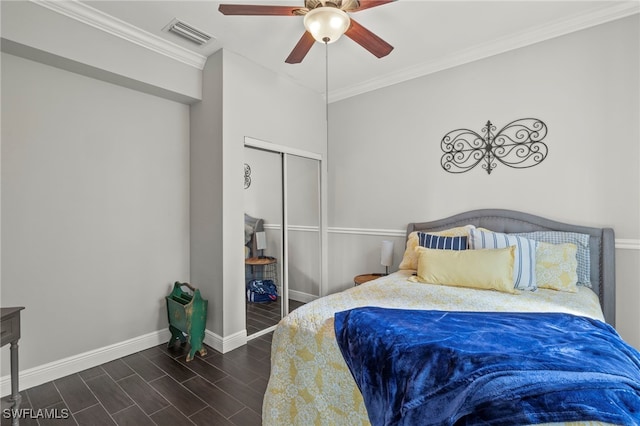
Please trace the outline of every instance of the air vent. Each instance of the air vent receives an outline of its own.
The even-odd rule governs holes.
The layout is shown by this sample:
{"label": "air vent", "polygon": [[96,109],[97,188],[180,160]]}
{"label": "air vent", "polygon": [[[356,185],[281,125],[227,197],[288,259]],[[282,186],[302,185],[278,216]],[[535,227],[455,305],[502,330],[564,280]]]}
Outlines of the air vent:
{"label": "air vent", "polygon": [[166,31],[171,32],[188,40],[201,46],[209,42],[213,37],[196,28],[177,19],[173,19],[164,29]]}

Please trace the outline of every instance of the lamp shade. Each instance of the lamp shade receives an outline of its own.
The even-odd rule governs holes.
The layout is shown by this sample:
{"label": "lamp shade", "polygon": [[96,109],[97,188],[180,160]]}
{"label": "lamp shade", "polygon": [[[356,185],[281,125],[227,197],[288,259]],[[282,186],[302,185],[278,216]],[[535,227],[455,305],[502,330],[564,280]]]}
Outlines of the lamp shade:
{"label": "lamp shade", "polygon": [[259,250],[263,250],[267,248],[266,237],[266,232],[262,231],[260,232],[256,232],[256,248]]}
{"label": "lamp shade", "polygon": [[384,240],[386,241],[382,241],[381,250],[381,265],[388,267],[392,266],[393,260],[393,249],[394,245],[393,241],[388,241]]}
{"label": "lamp shade", "polygon": [[316,41],[325,43],[332,43],[338,40],[347,30],[350,24],[350,19],[347,13],[335,7],[319,7],[309,11],[304,17],[304,25],[307,31],[313,36]]}

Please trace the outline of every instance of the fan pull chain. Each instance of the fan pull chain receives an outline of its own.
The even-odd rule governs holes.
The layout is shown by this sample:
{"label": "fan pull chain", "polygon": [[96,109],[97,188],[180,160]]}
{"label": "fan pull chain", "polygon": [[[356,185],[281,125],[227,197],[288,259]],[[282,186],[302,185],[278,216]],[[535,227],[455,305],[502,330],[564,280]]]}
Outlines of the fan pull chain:
{"label": "fan pull chain", "polygon": [[328,103],[328,91],[329,77],[328,50],[328,46],[329,38],[322,39],[325,43],[325,109],[326,131],[326,148],[327,174],[328,172],[328,168],[329,146],[329,123],[328,116],[329,110]]}

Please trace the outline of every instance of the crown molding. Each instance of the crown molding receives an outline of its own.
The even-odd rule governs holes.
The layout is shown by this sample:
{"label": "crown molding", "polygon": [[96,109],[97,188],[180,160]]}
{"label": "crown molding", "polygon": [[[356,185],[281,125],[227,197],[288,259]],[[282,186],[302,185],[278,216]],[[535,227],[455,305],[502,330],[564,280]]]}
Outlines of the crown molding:
{"label": "crown molding", "polygon": [[339,89],[329,93],[329,103],[337,101],[395,84],[441,71],[520,48],[619,19],[640,13],[640,1],[629,1],[611,6],[607,6],[566,19],[556,21],[525,31],[454,53],[444,60],[427,62],[360,83],[344,89]]}
{"label": "crown molding", "polygon": [[115,36],[190,66],[203,70],[207,57],[189,50],[105,13],[77,0],[66,1],[44,0],[28,0],[35,4],[41,6]]}
{"label": "crown molding", "polygon": [[[344,89],[335,90],[328,95],[330,103],[395,84],[441,71],[547,40],[632,15],[640,13],[640,2],[631,0],[630,1],[600,8],[571,18],[557,21],[526,31],[454,53],[444,60],[427,62],[354,85]],[[203,70],[207,57],[180,46],[102,12],[77,0],[64,1],[48,0],[28,0],[33,3],[46,8],[103,31],[198,69]]]}

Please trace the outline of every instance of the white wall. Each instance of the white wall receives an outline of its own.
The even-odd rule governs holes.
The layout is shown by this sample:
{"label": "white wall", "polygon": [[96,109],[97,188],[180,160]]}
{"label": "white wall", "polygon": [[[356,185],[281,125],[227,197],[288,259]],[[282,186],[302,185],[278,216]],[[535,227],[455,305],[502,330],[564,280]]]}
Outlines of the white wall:
{"label": "white wall", "polygon": [[222,264],[223,258],[222,231],[223,223],[221,202],[222,196],[222,118],[223,80],[222,82],[223,53],[220,51],[209,57],[203,71],[202,101],[191,105],[190,112],[190,265],[192,284],[201,290],[201,294],[208,302],[207,329],[222,337],[223,310],[222,287]]}
{"label": "white wall", "polygon": [[[185,103],[201,99],[202,68],[181,62],[106,31],[97,30],[92,24],[109,27],[102,20],[103,16],[84,3],[72,2],[2,1],[0,5],[1,10],[2,46],[3,51],[133,89]],[[87,25],[80,17],[86,14],[91,16]],[[122,31],[122,23],[117,23],[115,33]],[[59,13],[48,8],[61,9]],[[75,16],[78,20],[68,17]],[[178,49],[183,54],[188,53]]]}
{"label": "white wall", "polygon": [[[213,98],[221,100],[221,105],[211,110],[212,115],[194,114],[200,107],[200,103],[192,106],[192,159],[199,155],[193,152],[194,146],[211,148],[204,154],[209,156],[209,161],[192,162],[192,217],[199,216],[198,223],[204,224],[206,211],[214,212],[216,230],[209,229],[211,238],[207,241],[196,227],[192,227],[192,279],[211,289],[211,298],[215,298],[215,316],[208,320],[208,329],[222,338],[222,350],[232,349],[237,344],[242,342],[245,331],[243,226],[244,208],[243,170],[244,158],[244,140],[247,136],[264,141],[325,155],[326,130],[323,112],[325,106],[321,96],[230,51],[222,50],[210,57],[205,68],[203,78],[203,106]],[[215,84],[221,92],[208,89],[210,84]],[[200,248],[196,249],[193,240],[197,236]],[[202,205],[203,195],[208,205]],[[207,140],[209,134],[215,139]]]}
{"label": "white wall", "polygon": [[[618,294],[617,326],[621,333],[636,347],[640,347],[640,301],[637,284],[640,261],[640,236],[639,15],[623,19],[331,104],[330,109],[329,229],[348,228],[362,235],[331,232],[330,282],[334,291],[351,286],[354,274],[379,271],[379,256],[380,230],[403,230],[408,222],[432,220],[475,208],[505,208],[525,211],[561,221],[591,226],[612,226],[617,238],[631,240],[636,250],[617,250]],[[461,174],[446,173],[440,165],[440,141],[447,132],[461,127],[479,131],[489,119],[499,128],[513,120],[526,117],[540,118],[548,125],[548,156],[541,164],[529,169],[515,170],[500,164],[490,175],[480,168]],[[396,232],[396,267],[401,259],[402,235]]]}
{"label": "white wall", "polygon": [[322,96],[289,80],[255,64],[238,55],[225,51],[224,62],[224,179],[224,232],[223,243],[230,255],[225,259],[224,272],[226,317],[225,328],[230,332],[244,328],[244,287],[238,283],[244,283],[244,266],[242,246],[244,203],[243,183],[244,137],[248,136],[259,140],[326,155],[326,129],[324,117],[324,104]]}
{"label": "white wall", "polygon": [[[166,329],[165,297],[169,292],[173,281],[189,281],[189,111],[188,106],[82,76],[3,53],[1,81],[2,97],[2,224],[2,265],[1,290],[2,306],[24,306],[20,347],[20,370],[27,370]],[[8,375],[8,361],[3,348],[2,377]]]}

